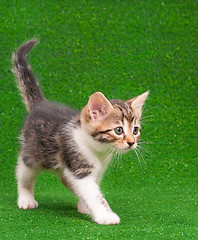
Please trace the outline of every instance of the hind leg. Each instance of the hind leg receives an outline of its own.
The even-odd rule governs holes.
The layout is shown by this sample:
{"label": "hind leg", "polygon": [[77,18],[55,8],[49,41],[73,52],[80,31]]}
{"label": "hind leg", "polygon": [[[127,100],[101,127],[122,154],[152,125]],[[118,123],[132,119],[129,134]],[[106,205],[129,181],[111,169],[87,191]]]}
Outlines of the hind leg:
{"label": "hind leg", "polygon": [[36,200],[35,202],[34,195],[34,187],[35,181],[37,176],[40,171],[37,169],[35,169],[27,167],[22,159],[22,157],[19,157],[16,173],[18,188],[18,207],[21,209],[33,209],[38,207],[38,204]]}

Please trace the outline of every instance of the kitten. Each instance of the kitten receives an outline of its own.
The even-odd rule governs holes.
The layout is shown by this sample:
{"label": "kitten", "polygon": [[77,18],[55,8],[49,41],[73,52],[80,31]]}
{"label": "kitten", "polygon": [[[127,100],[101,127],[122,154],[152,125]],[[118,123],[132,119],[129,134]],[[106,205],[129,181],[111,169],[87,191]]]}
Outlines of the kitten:
{"label": "kitten", "polygon": [[79,112],[64,106],[48,102],[45,98],[38,84],[26,59],[26,54],[36,45],[36,40],[30,40],[18,48],[16,52],[13,56],[13,72],[16,76],[18,87],[24,100],[24,102],[29,113],[25,122],[21,137],[21,150],[19,154],[16,172],[18,187],[18,207],[21,209],[30,209],[37,208],[38,204],[34,197],[34,186],[37,175],[44,169],[48,169],[56,172],[62,183],[72,191],[79,199],[77,207],[79,213],[89,214],[96,223],[106,225],[119,223],[120,219],[111,209],[101,193],[99,186],[102,176],[110,161],[113,155],[116,151],[125,152],[136,148],[140,135],[140,120],[142,111],[142,107],[148,95],[148,91],[137,97],[127,101],[117,100],[109,100],[100,92],[96,92],[91,95],[86,106]]}

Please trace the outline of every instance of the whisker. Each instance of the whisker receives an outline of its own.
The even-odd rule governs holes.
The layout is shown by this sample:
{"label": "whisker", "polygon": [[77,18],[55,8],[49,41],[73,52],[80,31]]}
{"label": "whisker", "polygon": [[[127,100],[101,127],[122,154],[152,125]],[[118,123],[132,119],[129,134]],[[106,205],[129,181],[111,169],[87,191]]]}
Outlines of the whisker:
{"label": "whisker", "polygon": [[140,156],[145,164],[146,165],[147,165],[143,155],[142,154],[140,150],[141,149],[136,148],[137,152],[141,155]]}
{"label": "whisker", "polygon": [[152,117],[161,115],[160,114],[160,112],[152,114],[145,116],[144,117],[142,113],[142,117],[140,118],[140,122],[143,123],[149,121],[154,121],[154,118],[150,118]]}
{"label": "whisker", "polygon": [[140,141],[143,140],[142,138],[139,142],[138,140],[138,144],[147,144],[145,145],[150,144],[158,144],[163,142],[144,142],[146,141],[142,142]]}
{"label": "whisker", "polygon": [[118,167],[120,163],[121,164],[122,163],[121,158],[121,151],[118,150]]}
{"label": "whisker", "polygon": [[118,162],[117,157],[118,152],[117,154],[117,149],[116,149],[113,156],[113,161],[111,163],[112,168],[113,167],[117,165],[117,160]]}
{"label": "whisker", "polygon": [[147,148],[151,149],[152,148],[145,143],[143,141],[142,143],[140,142],[139,141],[137,147],[142,148],[142,149]]}
{"label": "whisker", "polygon": [[113,153],[113,157],[110,164],[111,167],[114,166],[114,165],[116,161],[117,149],[115,149]]}
{"label": "whisker", "polygon": [[[105,156],[104,163],[108,163],[106,162],[108,161],[110,156],[114,153],[116,149],[114,148],[112,149],[110,149]],[[112,160],[113,160],[113,159],[112,158]]]}
{"label": "whisker", "polygon": [[162,103],[159,104],[148,109],[143,109],[143,114],[146,112],[151,111],[149,110],[154,109],[162,105]]}
{"label": "whisker", "polygon": [[152,118],[148,119],[150,118],[146,119],[142,119],[144,120],[140,119],[140,121],[141,125],[145,125],[147,123],[153,122],[155,120]]}
{"label": "whisker", "polygon": [[119,167],[120,159],[120,152],[121,151],[117,150],[117,164]]}
{"label": "whisker", "polygon": [[[152,148],[151,147],[147,145],[147,143],[142,143],[144,144],[138,143],[138,145],[137,146],[144,150],[148,152],[152,155],[151,152]],[[148,143],[148,144],[149,144],[150,143]]]}
{"label": "whisker", "polygon": [[119,154],[120,154],[120,162],[121,168],[122,166],[123,160],[122,162],[123,151],[121,150]]}
{"label": "whisker", "polygon": [[123,162],[123,160],[122,162],[123,153],[122,149],[120,155],[121,153],[121,167]]}
{"label": "whisker", "polygon": [[155,115],[147,115],[149,116],[141,117],[141,119],[150,118],[148,117],[153,117]]}
{"label": "whisker", "polygon": [[111,166],[114,165],[118,167],[121,163],[122,165],[122,151],[121,151],[118,149],[116,149],[113,159],[113,161],[111,165]]}
{"label": "whisker", "polygon": [[139,163],[142,168],[142,165],[140,160],[139,153],[138,154],[137,149],[134,149],[134,153],[135,152],[139,162]]}
{"label": "whisker", "polygon": [[111,150],[108,150],[105,156],[105,157],[104,161],[108,160],[107,159],[113,151],[113,149],[109,149]]}
{"label": "whisker", "polygon": [[151,152],[147,149],[146,149],[139,145],[137,145],[137,148],[140,148],[139,151],[140,149],[144,152],[146,152],[144,153],[150,156],[153,157]]}
{"label": "whisker", "polygon": [[113,158],[111,160],[110,164],[111,168],[115,163],[116,165],[116,160],[117,150],[115,147],[112,152],[113,156]]}

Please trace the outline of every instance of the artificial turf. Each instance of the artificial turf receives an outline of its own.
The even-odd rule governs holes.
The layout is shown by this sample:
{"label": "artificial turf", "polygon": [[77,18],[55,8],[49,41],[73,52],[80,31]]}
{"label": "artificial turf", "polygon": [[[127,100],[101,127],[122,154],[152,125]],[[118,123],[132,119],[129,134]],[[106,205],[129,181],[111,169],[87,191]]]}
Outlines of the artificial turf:
{"label": "artificial turf", "polygon": [[[198,239],[198,194],[197,129],[197,91],[198,49],[197,45],[198,33],[198,1],[188,0],[143,1],[131,0],[100,1],[94,0],[58,1],[52,0],[10,1],[0,0],[0,32],[1,38],[0,53],[0,125],[1,129],[0,162],[0,239],[191,239]],[[89,217],[77,213],[76,208],[77,199],[52,175],[45,171],[39,178],[34,192],[40,208],[34,210],[21,211],[16,206],[17,194],[15,176],[15,168],[19,143],[18,138],[26,113],[25,108],[17,91],[11,70],[11,52],[23,42],[34,37],[40,39],[40,43],[30,54],[28,58],[47,98],[80,109],[87,103],[89,95],[98,90],[104,93],[107,98],[129,99],[149,89],[150,95],[145,108],[144,116],[153,115],[143,120],[142,137],[147,151],[143,153],[145,161],[141,160],[141,165],[133,152],[114,160],[105,175],[100,187],[111,206],[121,219],[121,224],[114,226],[100,226],[92,222]]]}

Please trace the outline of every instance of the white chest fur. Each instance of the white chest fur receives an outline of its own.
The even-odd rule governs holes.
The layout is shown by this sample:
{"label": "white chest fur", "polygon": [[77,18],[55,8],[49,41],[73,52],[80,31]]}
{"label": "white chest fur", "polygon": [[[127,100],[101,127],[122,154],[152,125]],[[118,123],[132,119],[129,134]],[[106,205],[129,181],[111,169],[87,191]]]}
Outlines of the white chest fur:
{"label": "white chest fur", "polygon": [[94,170],[92,174],[92,176],[94,176],[98,183],[101,179],[102,175],[111,161],[112,155],[114,148],[109,144],[101,143],[93,139],[84,129],[80,128],[76,129],[73,129],[73,137],[79,148],[81,152],[90,163],[91,164],[93,164],[94,168]]}

